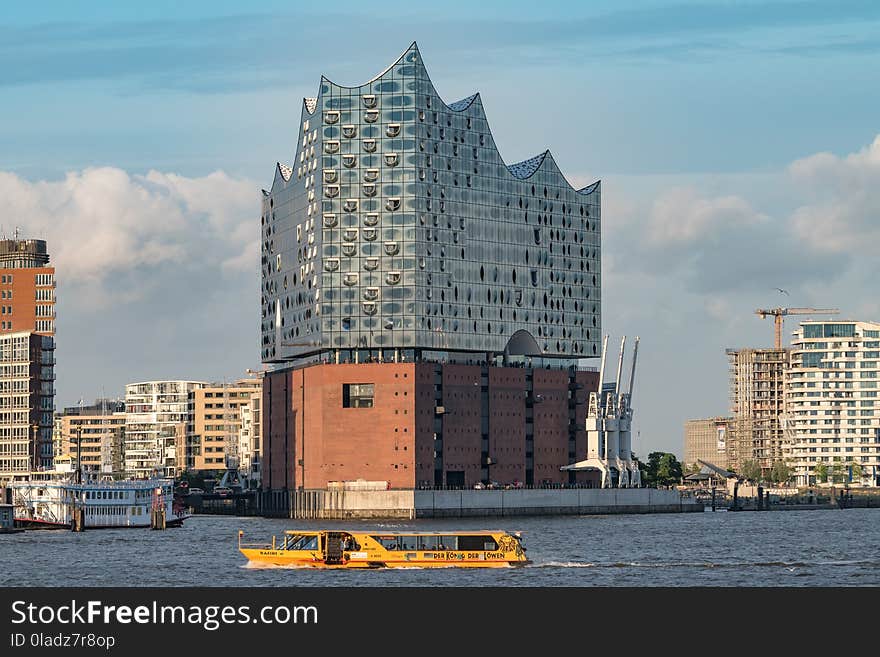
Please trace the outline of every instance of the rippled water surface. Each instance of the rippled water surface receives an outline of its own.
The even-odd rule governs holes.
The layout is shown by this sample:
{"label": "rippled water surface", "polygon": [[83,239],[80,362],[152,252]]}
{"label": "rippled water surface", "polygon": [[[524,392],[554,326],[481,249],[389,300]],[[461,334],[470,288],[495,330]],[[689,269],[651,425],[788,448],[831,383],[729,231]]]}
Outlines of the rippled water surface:
{"label": "rippled water surface", "polygon": [[[880,586],[880,508],[806,511],[513,518],[406,521],[396,522],[315,522],[199,515],[186,520],[183,527],[162,532],[142,529],[88,531],[78,534],[64,530],[34,531],[0,537],[0,586],[546,586]],[[291,528],[348,527],[353,529],[420,530],[492,529],[521,530],[531,565],[521,569],[400,569],[357,571],[251,567],[237,549],[237,530],[243,529],[246,541],[260,542]]]}

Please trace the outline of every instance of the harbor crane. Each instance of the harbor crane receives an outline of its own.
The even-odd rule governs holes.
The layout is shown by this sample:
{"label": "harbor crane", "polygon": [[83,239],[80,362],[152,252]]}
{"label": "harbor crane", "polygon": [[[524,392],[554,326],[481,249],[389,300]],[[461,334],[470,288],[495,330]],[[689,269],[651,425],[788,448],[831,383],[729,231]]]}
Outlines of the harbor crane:
{"label": "harbor crane", "polygon": [[763,319],[770,315],[774,316],[775,330],[775,349],[782,349],[782,337],[783,317],[787,315],[828,314],[837,314],[841,311],[837,309],[795,308],[787,308],[779,307],[771,309],[757,309],[754,313]]}

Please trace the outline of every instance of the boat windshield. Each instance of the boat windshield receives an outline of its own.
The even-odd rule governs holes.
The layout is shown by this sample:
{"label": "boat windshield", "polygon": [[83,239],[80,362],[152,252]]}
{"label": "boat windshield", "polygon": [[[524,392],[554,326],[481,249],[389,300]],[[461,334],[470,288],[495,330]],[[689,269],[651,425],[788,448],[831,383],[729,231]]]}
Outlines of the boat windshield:
{"label": "boat windshield", "polygon": [[290,550],[307,550],[316,551],[318,548],[318,539],[317,535],[288,535],[285,549]]}

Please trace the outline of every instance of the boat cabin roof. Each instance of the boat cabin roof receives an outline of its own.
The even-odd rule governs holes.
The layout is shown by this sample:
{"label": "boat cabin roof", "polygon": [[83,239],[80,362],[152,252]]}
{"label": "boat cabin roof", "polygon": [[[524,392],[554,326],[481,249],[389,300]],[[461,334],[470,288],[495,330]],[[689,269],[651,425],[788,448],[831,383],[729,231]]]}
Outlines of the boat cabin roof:
{"label": "boat cabin roof", "polygon": [[367,535],[396,536],[443,536],[456,535],[460,536],[465,535],[506,534],[511,534],[516,535],[521,532],[510,532],[506,530],[472,530],[458,531],[454,530],[444,531],[405,531],[365,530],[331,529],[323,530],[287,530],[283,533],[287,535],[315,535],[327,532],[332,532]]}

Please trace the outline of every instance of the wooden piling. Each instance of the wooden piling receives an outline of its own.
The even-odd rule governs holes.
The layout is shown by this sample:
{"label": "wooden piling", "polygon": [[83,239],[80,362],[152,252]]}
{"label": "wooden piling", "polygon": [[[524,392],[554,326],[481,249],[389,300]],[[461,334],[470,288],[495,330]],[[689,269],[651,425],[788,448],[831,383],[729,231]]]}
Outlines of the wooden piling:
{"label": "wooden piling", "polygon": [[166,520],[164,507],[153,508],[151,515],[151,529],[156,530],[166,530]]}
{"label": "wooden piling", "polygon": [[74,508],[72,511],[71,526],[71,530],[75,532],[81,532],[84,530],[85,520],[84,508]]}

